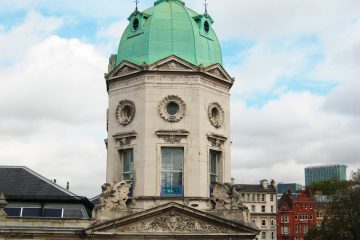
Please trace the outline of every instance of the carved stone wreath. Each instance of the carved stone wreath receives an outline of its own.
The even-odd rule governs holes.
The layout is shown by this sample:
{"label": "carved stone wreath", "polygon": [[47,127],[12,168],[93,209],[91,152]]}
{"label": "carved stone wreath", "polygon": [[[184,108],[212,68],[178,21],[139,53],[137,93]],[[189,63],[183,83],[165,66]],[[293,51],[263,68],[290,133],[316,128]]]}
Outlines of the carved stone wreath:
{"label": "carved stone wreath", "polygon": [[208,117],[211,123],[214,127],[219,128],[223,125],[224,121],[224,111],[220,104],[216,102],[212,102],[214,103],[210,103],[208,107]]}
{"label": "carved stone wreath", "polygon": [[174,95],[170,95],[166,97],[160,102],[160,103],[158,108],[160,116],[165,120],[169,122],[178,122],[184,117],[186,110],[186,105],[184,101],[179,97]]}
{"label": "carved stone wreath", "polygon": [[116,110],[116,118],[119,123],[124,126],[125,126],[131,123],[134,118],[136,113],[136,109],[135,104],[133,101],[129,100],[123,100],[119,102],[119,103]]}

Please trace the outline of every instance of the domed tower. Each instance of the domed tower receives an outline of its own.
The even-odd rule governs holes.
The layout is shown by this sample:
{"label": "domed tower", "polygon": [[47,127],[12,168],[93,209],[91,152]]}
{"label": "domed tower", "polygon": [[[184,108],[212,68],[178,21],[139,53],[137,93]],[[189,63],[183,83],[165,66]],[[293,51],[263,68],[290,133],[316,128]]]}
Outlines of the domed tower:
{"label": "domed tower", "polygon": [[[116,209],[121,211],[111,211],[112,206],[106,215],[108,219],[128,215],[130,211],[148,211],[169,204],[178,204],[196,211],[207,212],[226,218],[236,218],[240,221],[247,222],[247,211],[239,210],[240,196],[234,196],[234,186],[223,184],[231,181],[230,136],[230,96],[229,91],[234,81],[223,68],[221,48],[213,27],[214,21],[207,12],[199,14],[186,7],[182,0],[157,0],[153,7],[141,12],[136,9],[128,18],[129,23],[121,38],[117,54],[110,56],[108,72],[105,76],[109,98],[107,152],[107,183],[103,187],[103,192],[98,209],[106,208],[107,204],[113,202],[114,193],[130,188],[129,194]],[[237,213],[227,216],[222,210],[236,209]]]}
{"label": "domed tower", "polygon": [[199,14],[185,7],[184,1],[176,0],[158,0],[153,7],[142,12],[136,11],[130,15],[128,25],[121,39],[117,55],[113,55],[110,59],[109,73],[106,77],[109,97],[107,182],[114,182],[133,179],[133,197],[210,198],[211,182],[216,181],[221,183],[230,182],[231,175],[230,148],[230,126],[229,93],[233,80],[222,67],[222,56],[219,42],[212,26],[214,20],[207,14]]}

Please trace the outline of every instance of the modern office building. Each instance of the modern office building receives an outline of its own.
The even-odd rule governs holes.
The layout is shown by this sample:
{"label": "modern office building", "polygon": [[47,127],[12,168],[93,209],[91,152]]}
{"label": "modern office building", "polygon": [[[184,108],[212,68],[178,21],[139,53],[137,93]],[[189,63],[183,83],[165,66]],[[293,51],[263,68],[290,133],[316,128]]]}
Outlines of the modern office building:
{"label": "modern office building", "polygon": [[308,186],[312,184],[313,182],[331,180],[347,180],[347,166],[345,165],[321,165],[319,166],[314,166],[305,168],[305,185]]}
{"label": "modern office building", "polygon": [[288,190],[291,190],[291,192],[296,193],[300,192],[303,186],[301,184],[293,183],[279,183],[277,186],[277,194],[281,194],[281,195],[286,192],[288,192]]}

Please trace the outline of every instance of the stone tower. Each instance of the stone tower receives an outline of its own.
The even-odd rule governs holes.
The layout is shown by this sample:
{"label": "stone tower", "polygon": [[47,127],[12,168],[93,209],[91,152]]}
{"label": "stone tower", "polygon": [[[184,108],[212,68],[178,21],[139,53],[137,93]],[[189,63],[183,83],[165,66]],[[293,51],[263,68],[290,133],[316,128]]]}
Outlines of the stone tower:
{"label": "stone tower", "polygon": [[212,27],[213,19],[207,14],[197,14],[184,6],[183,1],[157,1],[153,7],[143,12],[135,11],[129,18],[130,23],[120,41],[118,53],[110,58],[109,74],[105,77],[109,96],[107,182],[133,180],[133,197],[166,197],[209,198],[212,180],[222,183],[230,181],[231,176],[230,147],[230,126],[229,93],[233,80],[222,67],[222,59],[219,41]]}
{"label": "stone tower", "polygon": [[[110,220],[140,212],[157,211],[161,208],[186,207],[190,211],[198,211],[229,220],[243,223],[252,237],[256,231],[249,225],[248,212],[244,207],[235,186],[228,184],[231,180],[230,135],[230,90],[235,80],[223,69],[220,44],[213,28],[214,21],[207,12],[199,14],[186,7],[182,0],[157,0],[153,7],[141,12],[136,9],[128,18],[129,24],[122,35],[117,54],[110,56],[108,72],[105,76],[109,99],[109,105],[107,117],[108,136],[107,141],[107,184],[104,184],[100,202],[95,211],[99,220]],[[166,217],[166,219],[182,219],[177,214]]]}

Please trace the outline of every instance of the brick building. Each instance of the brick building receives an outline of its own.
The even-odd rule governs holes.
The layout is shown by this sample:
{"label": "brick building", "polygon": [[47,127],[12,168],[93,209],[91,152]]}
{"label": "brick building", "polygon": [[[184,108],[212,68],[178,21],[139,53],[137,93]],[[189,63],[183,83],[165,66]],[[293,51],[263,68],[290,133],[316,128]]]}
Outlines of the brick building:
{"label": "brick building", "polygon": [[294,194],[290,191],[286,193],[284,193],[278,203],[278,216],[277,218],[278,240],[303,240],[308,234],[311,227],[316,227],[318,221],[315,208],[315,201],[310,195],[308,191],[303,190],[298,194]]}

